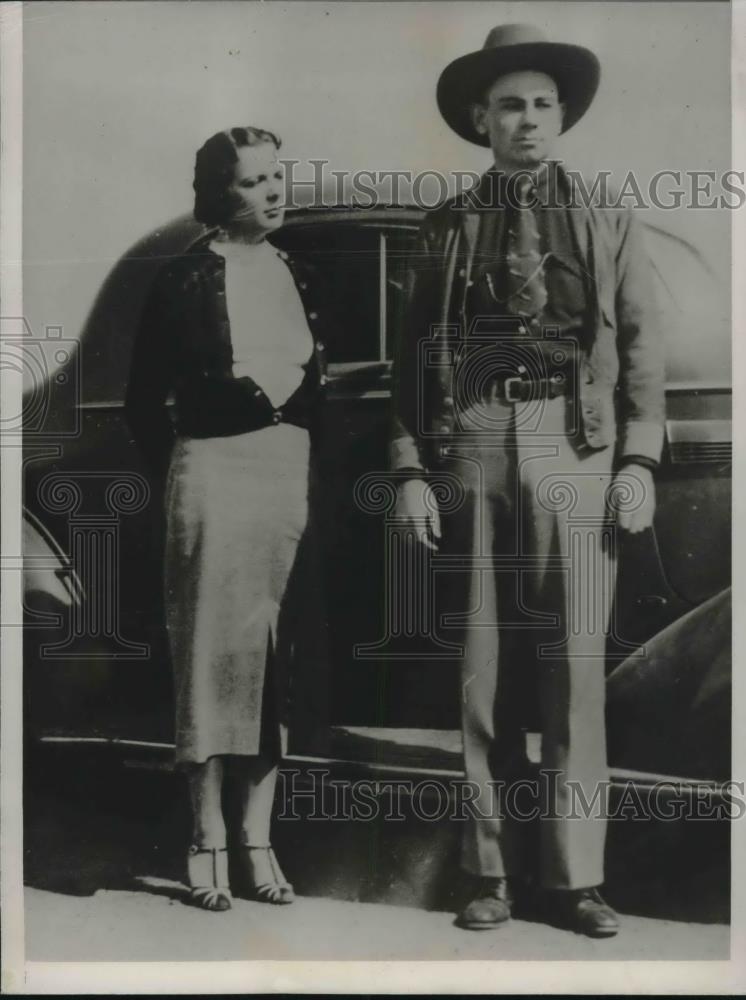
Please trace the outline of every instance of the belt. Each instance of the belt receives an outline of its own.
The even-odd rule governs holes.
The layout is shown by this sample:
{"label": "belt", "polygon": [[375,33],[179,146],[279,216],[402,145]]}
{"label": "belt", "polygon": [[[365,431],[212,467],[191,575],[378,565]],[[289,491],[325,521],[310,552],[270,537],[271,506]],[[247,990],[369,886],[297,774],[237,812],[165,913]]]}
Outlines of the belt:
{"label": "belt", "polygon": [[567,376],[558,373],[548,378],[531,379],[521,375],[510,376],[496,380],[494,384],[501,399],[509,403],[525,402],[543,399],[553,399],[568,392],[568,383]]}

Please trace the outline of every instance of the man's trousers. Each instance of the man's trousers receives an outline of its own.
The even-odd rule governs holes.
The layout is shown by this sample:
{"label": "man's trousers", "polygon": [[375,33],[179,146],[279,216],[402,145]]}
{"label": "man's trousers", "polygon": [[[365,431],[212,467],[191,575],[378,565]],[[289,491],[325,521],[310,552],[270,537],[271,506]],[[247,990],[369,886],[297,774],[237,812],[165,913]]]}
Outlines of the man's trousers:
{"label": "man's trousers", "polygon": [[[462,501],[442,518],[443,543],[440,551],[446,558],[444,635],[458,635],[463,644],[461,699],[466,778],[479,791],[470,807],[463,842],[462,864],[469,872],[487,876],[519,875],[527,861],[530,824],[520,818],[540,811],[538,880],[545,888],[580,888],[602,883],[607,783],[604,705],[605,684],[604,651],[614,587],[613,535],[607,511],[613,449],[577,452],[570,436],[573,419],[566,397],[513,404],[493,398],[461,414],[461,427],[447,450],[444,471],[454,476]],[[534,704],[542,734],[541,774],[535,785],[511,785],[526,774],[525,733],[527,708]]]}

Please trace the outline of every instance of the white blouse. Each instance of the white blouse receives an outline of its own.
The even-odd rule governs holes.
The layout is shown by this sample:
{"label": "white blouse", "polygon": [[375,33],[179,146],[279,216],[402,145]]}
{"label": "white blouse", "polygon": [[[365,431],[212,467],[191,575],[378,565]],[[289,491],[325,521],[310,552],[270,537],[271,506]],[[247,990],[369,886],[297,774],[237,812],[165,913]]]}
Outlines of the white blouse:
{"label": "white blouse", "polygon": [[302,367],[309,359],[312,351],[312,340],[303,306],[290,270],[269,243],[248,244],[216,240],[211,243],[211,249],[225,259],[226,302],[231,333],[234,377],[250,376],[262,389],[276,408],[285,403],[302,381],[305,373]]}

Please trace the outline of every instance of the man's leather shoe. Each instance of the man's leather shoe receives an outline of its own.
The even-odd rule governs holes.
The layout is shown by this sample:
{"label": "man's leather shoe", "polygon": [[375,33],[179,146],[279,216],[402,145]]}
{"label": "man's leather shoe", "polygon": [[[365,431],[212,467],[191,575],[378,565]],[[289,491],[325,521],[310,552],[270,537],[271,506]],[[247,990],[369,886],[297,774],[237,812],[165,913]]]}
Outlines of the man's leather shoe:
{"label": "man's leather shoe", "polygon": [[553,915],[559,925],[595,938],[604,938],[616,935],[619,929],[619,924],[617,916],[613,909],[605,902],[596,888],[586,888],[574,890],[555,890],[550,894],[554,898]]}
{"label": "man's leather shoe", "polygon": [[474,897],[461,912],[456,920],[457,926],[467,929],[479,930],[496,928],[510,919],[513,901],[506,878],[488,877],[481,877],[478,891]]}

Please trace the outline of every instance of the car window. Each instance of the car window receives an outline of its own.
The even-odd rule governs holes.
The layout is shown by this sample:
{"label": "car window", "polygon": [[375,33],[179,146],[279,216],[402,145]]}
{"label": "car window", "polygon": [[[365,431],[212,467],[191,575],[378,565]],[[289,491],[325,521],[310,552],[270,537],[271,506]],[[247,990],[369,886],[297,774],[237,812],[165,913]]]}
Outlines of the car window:
{"label": "car window", "polygon": [[318,223],[295,224],[282,242],[287,249],[307,255],[320,270],[323,283],[334,300],[334,306],[340,327],[337,336],[329,340],[329,363],[360,363],[385,361],[391,359],[401,313],[404,290],[407,252],[416,235],[416,228],[349,222],[338,218]]}
{"label": "car window", "polygon": [[398,342],[405,313],[406,297],[410,256],[416,240],[417,230],[413,228],[392,229],[384,235],[384,247],[386,278],[385,287],[385,356],[388,360],[392,359]]}

